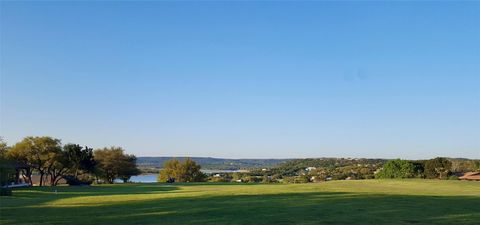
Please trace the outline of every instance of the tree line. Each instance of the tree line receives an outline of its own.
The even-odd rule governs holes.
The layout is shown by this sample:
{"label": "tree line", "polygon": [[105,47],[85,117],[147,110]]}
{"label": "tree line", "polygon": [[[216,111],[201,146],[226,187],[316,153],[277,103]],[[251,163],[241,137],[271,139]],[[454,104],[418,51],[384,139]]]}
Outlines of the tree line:
{"label": "tree line", "polygon": [[126,183],[132,176],[140,174],[140,170],[136,166],[136,156],[131,154],[126,154],[124,150],[120,147],[107,147],[95,150],[86,146],[70,143],[62,145],[61,140],[51,137],[46,136],[38,137],[29,136],[12,146],[8,146],[5,142],[0,141],[0,162],[4,165],[0,168],[2,173],[1,180],[3,185],[13,181],[16,176],[20,176],[24,181],[33,185],[32,175],[37,174],[39,177],[39,185],[44,186],[47,182],[53,186],[57,185],[63,178],[69,185],[91,184],[94,180],[98,182],[113,183],[115,179],[121,179]]}
{"label": "tree line", "polygon": [[407,160],[397,159],[386,162],[382,169],[376,173],[375,177],[381,179],[425,178],[428,179],[457,179],[457,175],[465,172],[474,171],[480,171],[480,160],[452,160],[442,157],[439,157],[428,160]]}
{"label": "tree line", "polygon": [[319,182],[331,180],[347,180],[370,179],[401,179],[408,178],[431,179],[456,179],[464,173],[474,171],[480,171],[480,160],[464,159],[454,159],[438,157],[427,160],[405,160],[399,159],[389,160],[383,159],[343,158],[327,158],[297,159],[288,161],[272,168],[266,168],[253,170],[245,173],[225,173],[213,174],[208,177],[208,181],[215,182],[235,182],[258,183],[296,183]]}

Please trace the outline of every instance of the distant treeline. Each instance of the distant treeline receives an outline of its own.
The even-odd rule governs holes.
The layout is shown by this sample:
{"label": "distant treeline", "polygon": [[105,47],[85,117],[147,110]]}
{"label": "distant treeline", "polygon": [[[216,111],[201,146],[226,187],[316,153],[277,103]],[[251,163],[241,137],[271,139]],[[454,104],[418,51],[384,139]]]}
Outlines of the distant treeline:
{"label": "distant treeline", "polygon": [[331,180],[379,179],[394,179],[413,178],[436,179],[458,179],[458,176],[466,172],[475,171],[480,171],[480,160],[444,158],[439,157],[428,160],[405,160],[397,159],[393,160],[381,159],[347,158],[326,158],[296,159],[287,161],[271,168],[266,168],[253,170],[247,173],[224,173],[214,174],[209,177],[209,181],[224,182],[257,182],[270,183],[274,182],[291,183],[321,182]]}
{"label": "distant treeline", "polygon": [[139,168],[146,172],[158,172],[158,170],[164,166],[165,162],[174,159],[178,160],[183,161],[189,158],[197,163],[197,164],[201,165],[202,169],[211,170],[249,170],[268,167],[269,168],[288,161],[292,159],[226,159],[222,158],[200,157],[137,157],[137,164]]}

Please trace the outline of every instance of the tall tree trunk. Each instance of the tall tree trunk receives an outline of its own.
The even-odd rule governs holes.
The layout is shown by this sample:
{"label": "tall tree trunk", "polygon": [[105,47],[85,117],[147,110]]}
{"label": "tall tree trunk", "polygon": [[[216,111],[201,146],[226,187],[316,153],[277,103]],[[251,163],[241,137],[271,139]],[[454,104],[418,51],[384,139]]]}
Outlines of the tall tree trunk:
{"label": "tall tree trunk", "polygon": [[44,172],[42,171],[40,171],[40,181],[39,186],[43,186],[43,184]]}
{"label": "tall tree trunk", "polygon": [[33,186],[32,176],[32,172],[30,168],[26,169],[26,175],[28,178],[28,180],[31,186]]}
{"label": "tall tree trunk", "polygon": [[50,186],[55,186],[55,184],[56,176],[55,176],[52,174],[50,174]]}

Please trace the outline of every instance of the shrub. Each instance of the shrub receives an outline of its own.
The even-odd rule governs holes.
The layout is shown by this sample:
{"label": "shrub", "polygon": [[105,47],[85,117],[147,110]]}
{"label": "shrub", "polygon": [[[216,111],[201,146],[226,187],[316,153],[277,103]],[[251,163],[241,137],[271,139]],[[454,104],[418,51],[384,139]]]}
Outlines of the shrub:
{"label": "shrub", "polygon": [[77,178],[74,176],[64,176],[63,178],[65,179],[67,184],[71,186],[86,185],[90,185],[94,182],[93,181],[92,179],[84,178],[81,177]]}
{"label": "shrub", "polygon": [[448,179],[449,180],[459,180],[458,176],[452,175],[453,176],[449,176]]}

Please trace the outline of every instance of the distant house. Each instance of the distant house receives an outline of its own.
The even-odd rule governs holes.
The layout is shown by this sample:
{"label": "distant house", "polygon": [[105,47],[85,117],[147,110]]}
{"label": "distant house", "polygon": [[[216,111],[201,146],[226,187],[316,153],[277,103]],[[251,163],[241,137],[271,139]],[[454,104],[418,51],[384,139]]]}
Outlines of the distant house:
{"label": "distant house", "polygon": [[31,186],[31,181],[27,178],[29,177],[21,177],[20,175],[22,170],[31,170],[30,166],[27,165],[23,163],[10,161],[6,161],[8,162],[3,162],[0,164],[0,168],[11,169],[13,173],[9,174],[13,179],[11,183],[5,185],[4,187],[18,187]]}
{"label": "distant house", "polygon": [[468,172],[463,175],[464,176],[459,177],[460,180],[467,180],[480,181],[480,172]]}
{"label": "distant house", "polygon": [[316,167],[308,167],[304,170],[309,171],[311,171],[316,169]]}

